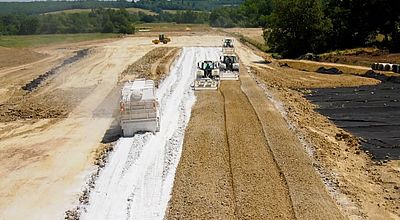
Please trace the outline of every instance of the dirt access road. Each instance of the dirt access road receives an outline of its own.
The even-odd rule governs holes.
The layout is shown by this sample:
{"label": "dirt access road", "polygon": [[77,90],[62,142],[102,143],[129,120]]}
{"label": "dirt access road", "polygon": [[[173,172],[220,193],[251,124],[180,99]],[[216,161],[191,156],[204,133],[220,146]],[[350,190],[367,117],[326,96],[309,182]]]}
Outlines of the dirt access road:
{"label": "dirt access road", "polygon": [[[95,45],[94,52],[89,56],[64,69],[51,83],[38,91],[44,93],[58,89],[68,92],[72,90],[81,91],[87,87],[88,93],[79,94],[81,101],[71,113],[67,119],[54,121],[49,119],[2,123],[2,135],[0,152],[1,158],[0,179],[0,211],[3,219],[36,219],[61,218],[64,212],[74,200],[84,181],[85,175],[91,164],[92,152],[98,147],[103,134],[113,119],[111,111],[107,110],[93,118],[93,113],[99,110],[99,106],[117,84],[119,74],[131,63],[138,59],[151,49],[151,45],[146,45],[149,39],[137,38],[133,39],[129,38],[109,43]],[[42,62],[39,71],[49,67],[47,62]],[[8,69],[3,69],[1,73],[9,73]],[[13,67],[13,70],[21,68]]]}

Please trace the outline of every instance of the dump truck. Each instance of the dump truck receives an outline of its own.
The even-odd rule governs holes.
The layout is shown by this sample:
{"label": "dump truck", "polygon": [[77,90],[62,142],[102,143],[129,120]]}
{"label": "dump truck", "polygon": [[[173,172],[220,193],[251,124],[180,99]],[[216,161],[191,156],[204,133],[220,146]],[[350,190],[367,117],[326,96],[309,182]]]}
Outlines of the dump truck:
{"label": "dump truck", "polygon": [[219,67],[220,71],[220,80],[239,80],[239,71],[240,67],[239,64],[239,60],[235,53],[224,53],[220,58],[220,63]]}
{"label": "dump truck", "polygon": [[222,52],[225,53],[232,53],[234,52],[234,48],[233,39],[231,38],[225,38],[223,42],[222,48]]}
{"label": "dump truck", "polygon": [[219,86],[220,80],[219,68],[219,64],[220,63],[208,60],[206,61],[202,61],[198,62],[197,67],[196,76],[194,84],[194,90],[217,90]]}
{"label": "dump truck", "polygon": [[159,34],[159,35],[158,39],[153,40],[152,42],[155,44],[159,44],[160,42],[164,44],[166,44],[171,41],[171,39],[167,37],[163,34]]}
{"label": "dump truck", "polygon": [[120,106],[120,124],[123,137],[132,137],[135,133],[140,132],[150,132],[157,133],[160,129],[160,122],[159,103],[155,95],[155,84],[153,80],[139,79],[134,80],[126,82],[123,87],[121,91]]}

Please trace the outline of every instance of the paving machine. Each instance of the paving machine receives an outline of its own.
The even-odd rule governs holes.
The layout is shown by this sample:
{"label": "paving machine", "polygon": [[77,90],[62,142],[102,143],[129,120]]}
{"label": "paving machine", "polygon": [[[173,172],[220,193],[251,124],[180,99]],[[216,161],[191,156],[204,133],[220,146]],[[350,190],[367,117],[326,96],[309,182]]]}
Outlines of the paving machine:
{"label": "paving machine", "polygon": [[129,137],[133,136],[136,132],[152,132],[154,133],[160,131],[160,124],[159,103],[155,96],[155,85],[153,80],[137,79],[133,81],[126,82],[121,91],[120,106],[120,124],[122,131],[122,135],[125,137]]}
{"label": "paving machine", "polygon": [[220,80],[219,63],[217,62],[211,61],[207,60],[209,61],[199,61],[197,65],[196,78],[194,82],[194,90],[217,90],[219,86]]}
{"label": "paving machine", "polygon": [[224,54],[220,58],[220,63],[219,67],[220,71],[220,80],[239,80],[239,61],[237,56],[233,53],[230,54],[228,53]]}
{"label": "paving machine", "polygon": [[167,37],[163,34],[159,34],[159,35],[158,39],[153,40],[152,42],[155,44],[159,44],[160,42],[164,44],[166,44],[171,41],[171,39]]}
{"label": "paving machine", "polygon": [[222,50],[223,53],[234,53],[234,48],[233,39],[231,38],[225,38],[223,43]]}

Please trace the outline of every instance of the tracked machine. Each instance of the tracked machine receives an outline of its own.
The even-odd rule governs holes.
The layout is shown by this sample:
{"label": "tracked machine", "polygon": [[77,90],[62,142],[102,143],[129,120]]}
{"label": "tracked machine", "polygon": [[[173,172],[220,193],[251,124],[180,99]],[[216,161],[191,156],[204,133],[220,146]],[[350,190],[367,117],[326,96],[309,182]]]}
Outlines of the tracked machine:
{"label": "tracked machine", "polygon": [[138,80],[126,82],[121,91],[120,106],[120,124],[123,137],[129,137],[133,136],[136,132],[152,132],[154,133],[160,131],[160,124],[159,103],[155,96],[155,86],[154,81],[150,80],[140,79],[136,79]]}
{"label": "tracked machine", "polygon": [[233,39],[231,38],[225,38],[222,46],[222,52],[225,53],[234,53],[234,48]]}
{"label": "tracked machine", "polygon": [[239,69],[240,69],[238,57],[233,53],[226,53],[221,56],[220,59],[220,63],[219,67],[220,71],[220,80],[239,80]]}
{"label": "tracked machine", "polygon": [[194,90],[217,90],[219,86],[220,82],[220,77],[219,64],[218,62],[210,61],[200,61],[202,62],[198,62],[197,66],[196,77],[194,83]]}

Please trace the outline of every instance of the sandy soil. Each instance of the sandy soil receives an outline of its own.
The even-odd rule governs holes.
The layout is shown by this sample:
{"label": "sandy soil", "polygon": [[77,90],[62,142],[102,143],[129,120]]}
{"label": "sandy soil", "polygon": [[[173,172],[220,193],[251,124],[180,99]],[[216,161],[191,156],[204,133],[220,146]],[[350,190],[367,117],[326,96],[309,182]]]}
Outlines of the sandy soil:
{"label": "sandy soil", "polygon": [[197,100],[192,110],[192,116],[186,130],[182,154],[176,174],[172,196],[167,214],[167,218],[172,219],[177,219],[181,218],[186,219],[194,218],[201,219],[208,219],[218,216],[222,219],[235,219],[235,199],[232,184],[232,176],[229,161],[229,150],[225,128],[224,105],[224,100],[221,92],[202,92],[196,94]]}
{"label": "sandy soil", "polygon": [[120,76],[120,81],[122,82],[130,80],[134,80],[135,77],[147,78],[152,80],[159,81],[169,72],[169,68],[172,62],[179,52],[179,48],[169,47],[158,47],[149,52],[148,54],[129,66],[128,68],[124,70]]}
{"label": "sandy soil", "polygon": [[[93,88],[87,93],[78,94],[81,101],[71,112],[66,120],[51,120],[43,119],[2,123],[1,130],[2,137],[0,152],[1,158],[5,158],[0,169],[0,175],[5,177],[0,179],[0,209],[4,218],[20,219],[33,218],[61,218],[65,210],[74,202],[92,162],[91,157],[92,153],[99,145],[102,136],[113,119],[110,110],[93,118],[93,113],[108,94],[117,84],[119,74],[130,64],[152,49],[152,45],[146,43],[150,40],[145,38],[128,38],[111,43],[95,45],[94,51],[91,55],[68,67],[47,85],[40,89],[37,93],[51,93],[58,90],[65,91],[61,96],[66,99],[67,97],[62,95],[72,91],[78,91],[82,89]],[[52,67],[47,63],[40,63],[41,69]],[[33,73],[30,77],[39,75]]]}
{"label": "sandy soil", "polygon": [[182,53],[176,61],[167,77],[160,84],[156,92],[156,96],[160,103],[160,131],[154,134],[150,132],[119,139],[115,145],[115,151],[111,153],[109,163],[99,173],[95,188],[91,189],[89,203],[79,210],[87,210],[82,212],[81,219],[161,219],[166,208],[173,182],[176,166],[179,160],[185,129],[190,117],[191,108],[195,100],[194,94],[190,87],[196,62],[199,55],[207,53],[201,48],[183,48]]}
{"label": "sandy soil", "polygon": [[[399,191],[400,173],[396,162],[385,162],[374,161],[361,149],[357,138],[337,127],[325,117],[315,111],[315,106],[305,99],[302,92],[307,92],[306,88],[343,87],[349,86],[372,85],[379,83],[379,80],[346,74],[340,75],[329,75],[283,67],[279,67],[278,63],[271,63],[268,68],[257,65],[253,65],[252,73],[260,82],[266,94],[274,103],[285,117],[291,128],[302,140],[313,160],[313,164],[323,177],[326,185],[343,212],[351,219],[399,219]],[[292,61],[299,67],[312,64],[311,69],[319,65],[326,65],[306,60],[302,64],[297,61]],[[329,64],[334,67],[355,69],[361,72],[365,71],[363,67]]]}
{"label": "sandy soil", "polygon": [[[265,63],[271,57],[238,44],[237,51],[244,65],[251,68],[251,73],[247,76],[247,69],[241,71],[241,82],[223,82],[221,90],[214,92],[199,92],[185,137],[181,161],[178,168],[167,217],[172,219],[183,218],[233,218],[339,219],[348,217],[352,219],[396,219],[399,215],[399,189],[400,171],[398,162],[373,162],[360,148],[356,138],[332,124],[328,119],[315,112],[315,107],[306,100],[300,92],[306,88],[339,86],[372,85],[379,81],[351,75],[328,75],[282,67],[277,62]],[[152,45],[151,40],[155,37],[129,37],[117,40],[37,48],[34,51],[48,54],[45,58],[11,65],[0,70],[0,104],[4,111],[0,111],[0,118],[8,117],[22,105],[30,117],[13,117],[0,123],[0,212],[5,219],[47,219],[62,218],[65,210],[77,205],[82,186],[93,168],[92,164],[101,139],[115,118],[114,97],[119,81],[134,78],[139,64],[156,78],[162,76],[178,49],[170,49],[186,46],[220,46],[223,37],[203,34],[185,35],[181,33],[172,36],[172,42],[167,45]],[[36,91],[27,95],[21,91],[21,86],[60,63],[76,51],[85,48],[90,48],[90,55],[64,68]],[[39,101],[64,112],[48,118],[49,108],[37,105]],[[157,58],[139,59],[156,47]],[[123,70],[131,70],[128,78],[120,78]]]}
{"label": "sandy soil", "polygon": [[47,57],[47,55],[45,54],[39,53],[32,50],[26,49],[20,49],[1,47],[0,45],[0,70],[9,67],[17,66],[38,61]]}
{"label": "sandy soil", "polygon": [[265,42],[264,38],[263,37],[263,32],[262,28],[225,28],[221,30],[229,33],[238,34],[248,37],[251,39],[252,39],[259,43],[264,44]]}
{"label": "sandy soil", "polygon": [[[340,219],[344,218],[341,212],[314,168],[312,162],[305,150],[280,113],[243,68],[241,74],[241,82],[222,82],[220,92],[200,92],[196,93],[198,100],[195,105],[185,138],[183,153],[177,172],[172,197],[167,215],[169,219],[196,218],[208,219],[213,218],[264,219]],[[263,64],[258,62],[261,58],[249,52],[248,48],[238,47],[238,53],[246,65],[252,65],[254,61],[258,66]],[[198,130],[207,126],[207,130]],[[215,120],[211,125],[209,119]],[[214,157],[211,163],[209,157]]]}
{"label": "sandy soil", "polygon": [[392,63],[400,63],[400,53],[390,53],[386,50],[380,50],[376,48],[359,48],[359,49],[331,52],[332,53],[321,54],[320,61],[335,63],[349,64],[354,65],[359,65],[369,67],[375,62]]}
{"label": "sandy soil", "polygon": [[[12,97],[26,98],[35,102],[43,99],[42,103],[57,105],[65,102],[73,105],[69,106],[59,105],[69,113],[54,117],[41,116],[35,108],[31,109],[30,104],[24,104],[31,113],[39,114],[35,118],[4,122],[0,122],[0,153],[1,161],[0,176],[5,176],[0,181],[0,209],[3,217],[7,219],[46,218],[61,218],[66,210],[78,202],[80,191],[92,168],[94,153],[99,146],[104,134],[114,119],[114,113],[118,106],[111,102],[115,99],[105,100],[115,93],[120,74],[130,65],[153,49],[165,47],[167,45],[153,45],[150,37],[129,37],[121,39],[97,41],[73,44],[69,44],[40,48],[36,48],[35,51],[50,54],[47,58],[27,64],[5,68],[0,71],[2,88],[0,98],[2,105]],[[27,96],[21,90],[21,86],[57,65],[76,51],[89,47],[90,54],[82,59],[65,67],[36,91]],[[203,35],[201,36],[185,36],[173,38],[171,43],[166,47],[180,47],[188,45],[201,46],[207,45],[216,46],[222,41],[221,37]],[[159,67],[155,68],[156,74],[164,72],[173,54],[163,54]],[[46,108],[43,112],[48,116]]]}

